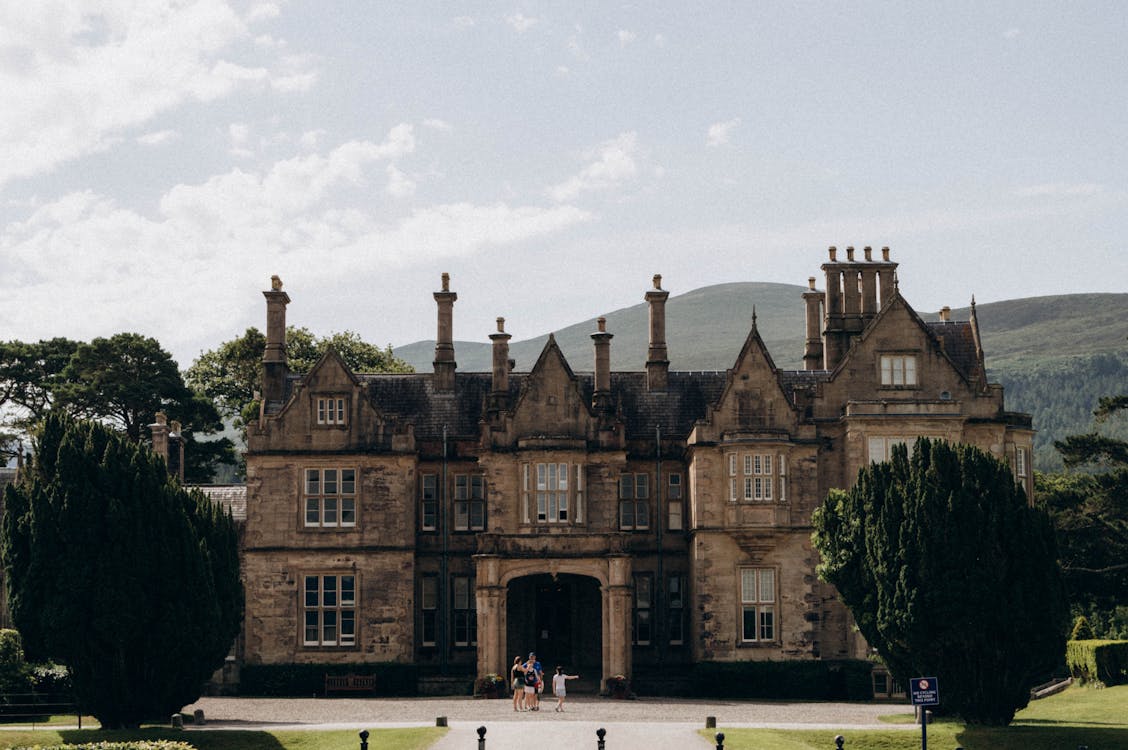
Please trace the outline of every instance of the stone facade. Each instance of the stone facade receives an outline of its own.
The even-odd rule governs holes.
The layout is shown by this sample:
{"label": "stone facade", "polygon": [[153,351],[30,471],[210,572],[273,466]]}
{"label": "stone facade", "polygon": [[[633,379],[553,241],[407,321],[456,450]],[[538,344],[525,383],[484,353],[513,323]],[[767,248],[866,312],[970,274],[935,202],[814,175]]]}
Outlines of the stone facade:
{"label": "stone facade", "polygon": [[1011,462],[1030,494],[1032,429],[1029,416],[1004,412],[1002,389],[987,383],[974,309],[970,321],[925,323],[899,294],[889,253],[840,262],[831,248],[824,292],[810,282],[804,371],[776,369],[754,323],[727,372],[671,372],[665,339],[665,292],[659,276],[644,297],[650,305],[650,346],[643,370],[610,372],[611,334],[601,319],[593,335],[594,371],[575,372],[551,336],[533,368],[519,373],[508,358],[508,334],[499,318],[491,373],[459,373],[452,339],[455,295],[445,274],[436,298],[438,331],[433,372],[406,375],[353,373],[331,352],[306,373],[291,373],[286,365],[285,312],[289,299],[276,277],[269,292],[262,415],[248,430],[244,568],[246,579],[245,661],[260,664],[414,662],[425,672],[472,675],[507,671],[514,657],[535,650],[546,661],[603,681],[613,674],[678,673],[696,662],[864,657],[866,649],[831,588],[816,578],[810,514],[831,488],[847,486],[868,461],[884,459],[894,444],[925,436],[976,444]]}

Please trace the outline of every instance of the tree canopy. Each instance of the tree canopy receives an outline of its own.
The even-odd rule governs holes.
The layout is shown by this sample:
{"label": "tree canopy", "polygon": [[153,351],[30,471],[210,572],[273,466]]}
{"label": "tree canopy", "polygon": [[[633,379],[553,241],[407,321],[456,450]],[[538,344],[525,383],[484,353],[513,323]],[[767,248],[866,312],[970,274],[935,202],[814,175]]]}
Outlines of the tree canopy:
{"label": "tree canopy", "polygon": [[[255,395],[262,387],[262,360],[266,343],[265,337],[257,328],[251,327],[244,334],[200,355],[186,372],[186,380],[189,385],[212,399],[224,415],[246,420],[251,413],[257,413]],[[352,371],[361,373],[412,372],[411,366],[394,355],[390,346],[382,348],[362,340],[356,332],[346,331],[319,338],[306,328],[288,327],[286,337],[287,358],[290,369],[296,372],[306,372],[330,349],[335,350]]]}
{"label": "tree canopy", "polygon": [[937,676],[944,705],[971,723],[1006,724],[1029,701],[1029,688],[1061,662],[1068,623],[1052,530],[1045,511],[1031,506],[1006,465],[974,447],[920,439],[910,455],[905,445],[895,448],[891,461],[862,468],[852,489],[831,491],[813,518],[815,546],[821,554],[820,577],[835,585],[865,638],[903,685],[914,676]]}
{"label": "tree canopy", "polygon": [[33,461],[18,483],[6,487],[2,545],[12,620],[22,635],[29,658],[56,660],[69,666],[79,703],[107,728],[134,727],[146,718],[165,717],[197,699],[207,678],[222,664],[239,630],[242,608],[236,529],[231,517],[198,492],[189,494],[168,478],[162,458],[104,425],[52,413],[43,422]]}
{"label": "tree canopy", "polygon": [[0,406],[5,408],[5,426],[0,431],[0,442],[7,443],[6,454],[13,454],[13,446],[24,440],[50,407],[58,407],[78,417],[96,419],[118,427],[134,442],[148,442],[151,437],[147,428],[160,410],[183,425],[188,441],[186,479],[193,481],[210,481],[217,463],[235,464],[233,444],[228,438],[203,441],[197,438],[224,429],[219,413],[209,399],[188,388],[170,354],[154,339],[133,333],[120,333],[108,338],[97,338],[87,344],[60,338],[32,343],[13,341],[0,343]]}
{"label": "tree canopy", "polygon": [[[1128,442],[1094,431],[1086,434],[1069,436],[1055,443],[1067,466],[1078,471],[1036,475],[1036,491],[1040,501],[1045,503],[1053,518],[1067,591],[1075,613],[1086,613],[1102,636],[1119,636],[1123,630],[1112,625],[1113,620],[1125,618],[1118,611],[1128,612]],[[1128,396],[1101,397],[1094,413],[1098,427],[1116,419],[1128,418]]]}

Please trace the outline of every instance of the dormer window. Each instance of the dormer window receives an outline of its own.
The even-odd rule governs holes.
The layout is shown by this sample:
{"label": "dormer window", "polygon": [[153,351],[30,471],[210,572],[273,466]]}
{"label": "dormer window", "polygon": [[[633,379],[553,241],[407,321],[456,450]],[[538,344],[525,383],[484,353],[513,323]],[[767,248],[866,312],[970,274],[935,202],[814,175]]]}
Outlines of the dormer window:
{"label": "dormer window", "polygon": [[880,355],[880,381],[882,386],[891,387],[912,387],[918,385],[916,356],[912,354],[896,354],[894,355]]}
{"label": "dormer window", "polygon": [[346,405],[346,399],[342,397],[317,397],[316,402],[316,421],[318,425],[325,425],[338,426],[345,425],[347,412]]}

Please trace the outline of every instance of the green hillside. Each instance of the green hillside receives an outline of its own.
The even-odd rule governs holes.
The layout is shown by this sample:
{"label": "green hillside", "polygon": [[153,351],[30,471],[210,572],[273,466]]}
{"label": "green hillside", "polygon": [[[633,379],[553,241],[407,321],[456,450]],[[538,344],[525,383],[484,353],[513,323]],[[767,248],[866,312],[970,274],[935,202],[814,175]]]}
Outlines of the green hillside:
{"label": "green hillside", "polygon": [[[977,310],[990,380],[1005,385],[1009,410],[1033,413],[1036,430],[1035,467],[1046,470],[1061,466],[1052,442],[1066,435],[1091,430],[1091,412],[1099,396],[1128,392],[1128,294],[1080,294],[1018,299],[977,305]],[[750,330],[752,314],[778,368],[801,369],[806,320],[801,286],[754,282],[714,285],[669,298],[667,305],[667,342],[672,370],[724,370],[732,365]],[[612,367],[616,370],[643,370],[648,346],[648,307],[644,303],[607,313],[607,330],[612,333]],[[594,356],[590,334],[597,329],[594,317],[555,332],[559,344],[575,371],[591,371]],[[455,347],[460,372],[490,371],[492,349],[488,342],[457,342]],[[519,370],[527,371],[539,356],[548,335],[511,343],[509,352]],[[395,349],[395,354],[424,372],[432,367],[434,341],[422,341]],[[953,310],[952,319],[968,319],[968,307]],[[937,320],[936,312],[919,312],[925,320]],[[1117,424],[1106,428],[1115,434],[1128,426]]]}

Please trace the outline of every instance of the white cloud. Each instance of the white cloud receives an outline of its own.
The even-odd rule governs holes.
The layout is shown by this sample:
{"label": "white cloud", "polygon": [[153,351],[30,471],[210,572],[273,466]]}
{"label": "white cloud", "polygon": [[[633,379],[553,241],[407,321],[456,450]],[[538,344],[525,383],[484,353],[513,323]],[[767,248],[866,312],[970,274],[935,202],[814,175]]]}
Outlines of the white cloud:
{"label": "white cloud", "polygon": [[569,37],[566,43],[566,47],[572,57],[581,62],[590,60],[590,56],[583,46],[578,36],[574,35]]}
{"label": "white cloud", "polygon": [[371,182],[382,174],[372,166],[383,162],[389,191],[406,190],[409,178],[390,163],[415,149],[410,125],[393,128],[382,142],[352,141],[326,152],[294,156],[260,172],[235,169],[200,183],[178,185],[167,191],[151,217],[92,191],[76,192],[28,210],[27,219],[0,228],[0,256],[5,259],[4,275],[0,275],[0,316],[25,338],[61,334],[84,339],[130,329],[153,335],[188,364],[190,342],[223,340],[247,325],[244,308],[255,303],[245,290],[264,288],[271,273],[329,289],[343,279],[473,254],[557,233],[592,217],[575,206],[453,202],[400,213],[386,201],[371,202]]}
{"label": "white cloud", "polygon": [[617,37],[621,46],[624,47],[636,41],[637,37],[636,33],[630,30],[620,29],[617,33]]}
{"label": "white cloud", "polygon": [[653,44],[658,47],[663,47],[666,45],[667,41],[666,37],[660,33],[656,33],[653,38]]}
{"label": "white cloud", "polygon": [[477,24],[473,17],[462,15],[464,16],[459,16],[452,19],[452,23],[459,28],[468,28],[473,27]]}
{"label": "white cloud", "polygon": [[516,31],[522,34],[534,26],[539,23],[540,19],[526,16],[519,12],[504,17],[506,23]]}
{"label": "white cloud", "polygon": [[316,148],[319,142],[320,138],[324,136],[326,132],[324,129],[316,129],[303,132],[299,139],[299,143],[305,150],[311,150]]}
{"label": "white cloud", "polygon": [[410,197],[415,194],[416,183],[393,164],[389,164],[386,169],[388,180],[386,188],[386,192],[394,197],[401,198]]}
{"label": "white cloud", "polygon": [[715,123],[709,126],[707,133],[706,145],[710,147],[715,147],[729,143],[732,132],[738,127],[741,121],[739,117],[727,121]]}
{"label": "white cloud", "polygon": [[[223,0],[112,2],[79,1],[20,3],[17,12],[5,10],[0,28],[9,41],[8,59],[18,62],[0,67],[0,90],[7,92],[0,113],[0,148],[7,156],[0,168],[0,182],[45,173],[62,163],[110,147],[132,129],[192,99],[206,102],[227,96],[237,90],[275,81],[276,73],[258,64],[249,65],[236,59],[236,44],[252,38],[249,25],[277,14],[277,7],[267,3],[257,5],[243,18]],[[292,88],[303,71],[285,70],[278,85]]]}
{"label": "white cloud", "polygon": [[150,146],[166,143],[179,137],[179,133],[171,129],[163,129],[165,130],[156,131],[144,134],[136,138],[137,142],[143,145]]}
{"label": "white cloud", "polygon": [[245,17],[248,24],[275,18],[279,16],[281,12],[277,4],[273,3],[264,2],[256,3],[248,12]]}
{"label": "white cloud", "polygon": [[566,77],[570,75],[571,71],[567,66],[562,65],[558,65],[555,69],[555,74],[561,77]]}
{"label": "white cloud", "polygon": [[571,201],[583,193],[611,189],[636,176],[637,172],[636,156],[638,151],[637,135],[634,131],[622,133],[616,138],[602,144],[587,156],[592,161],[576,175],[561,183],[548,189],[548,195],[557,202]]}
{"label": "white cloud", "polygon": [[1003,37],[1007,39],[1012,39],[1017,38],[1021,33],[1021,29],[1014,27],[1012,27],[1005,30],[1002,34]]}
{"label": "white cloud", "polygon": [[429,118],[422,121],[423,126],[429,129],[442,132],[451,132],[453,128],[451,124],[441,119],[435,118]]}

